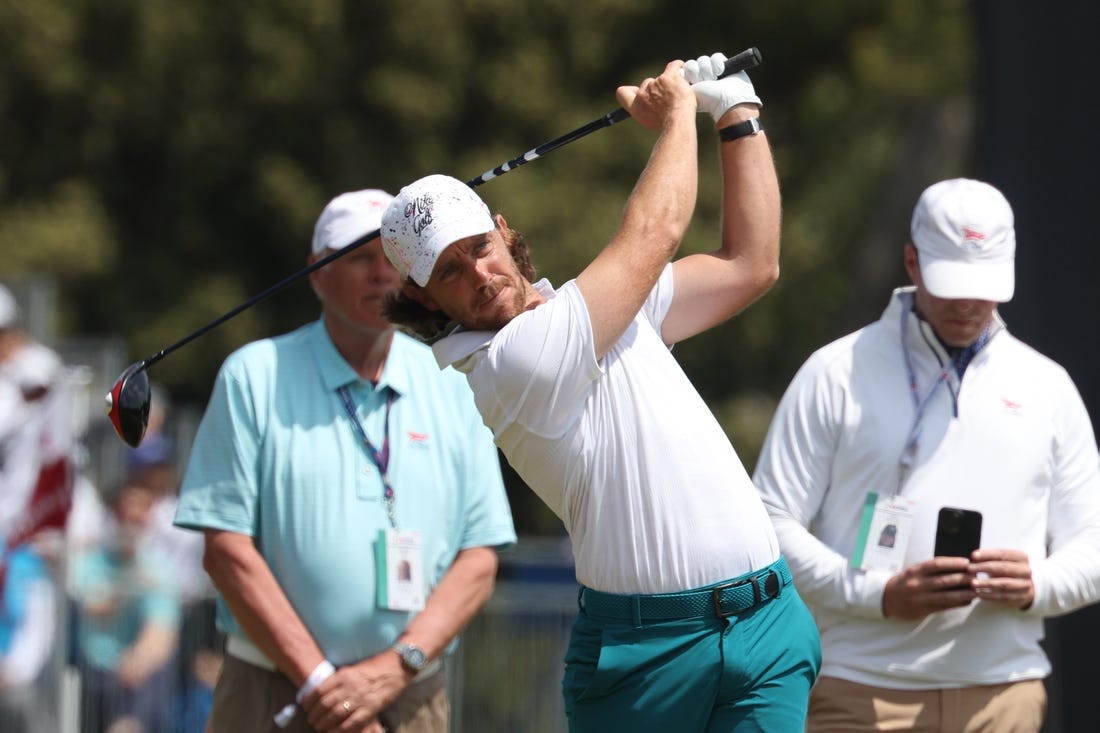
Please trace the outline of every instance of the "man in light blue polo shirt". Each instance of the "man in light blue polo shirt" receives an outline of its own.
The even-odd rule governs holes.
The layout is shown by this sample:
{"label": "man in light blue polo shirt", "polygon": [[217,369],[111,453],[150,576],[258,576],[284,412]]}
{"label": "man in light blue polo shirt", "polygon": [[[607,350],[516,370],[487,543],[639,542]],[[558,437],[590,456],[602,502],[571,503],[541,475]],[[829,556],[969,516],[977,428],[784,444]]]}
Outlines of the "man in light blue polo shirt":
{"label": "man in light blue polo shirt", "polygon": [[[398,332],[379,314],[383,296],[401,285],[375,238],[311,274],[311,284],[322,303],[322,318],[291,333],[245,345],[224,362],[198,432],[183,483],[175,524],[206,532],[205,566],[219,592],[218,624],[228,635],[226,666],[216,688],[211,723],[214,730],[269,731],[274,720],[288,731],[326,730],[341,724],[367,731],[447,732],[448,709],[439,662],[464,627],[491,596],[497,564],[496,548],[516,541],[494,444],[478,413],[464,377],[449,369],[441,372],[428,347]],[[368,189],[337,196],[323,211],[314,232],[311,262],[375,232],[391,195]]]}

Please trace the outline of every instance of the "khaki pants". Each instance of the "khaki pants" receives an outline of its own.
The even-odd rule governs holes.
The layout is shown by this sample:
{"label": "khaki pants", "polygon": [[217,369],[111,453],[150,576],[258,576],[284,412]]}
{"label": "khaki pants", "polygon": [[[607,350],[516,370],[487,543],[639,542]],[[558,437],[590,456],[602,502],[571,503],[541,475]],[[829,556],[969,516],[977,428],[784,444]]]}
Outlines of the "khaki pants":
{"label": "khaki pants", "polygon": [[[215,688],[213,706],[207,726],[207,733],[314,733],[303,712],[299,711],[286,728],[278,728],[273,721],[275,714],[285,705],[293,701],[296,691],[290,681],[281,674],[249,664],[231,655],[227,655]],[[402,696],[378,717],[389,733],[447,733],[449,729],[449,705],[446,693],[444,672],[439,672],[410,686]]]}
{"label": "khaki pants", "polygon": [[820,677],[811,693],[806,732],[811,733],[861,733],[875,731],[913,731],[919,733],[1039,733],[1046,711],[1047,697],[1042,680],[1032,680],[996,685],[930,690],[896,690],[862,685],[832,677]]}

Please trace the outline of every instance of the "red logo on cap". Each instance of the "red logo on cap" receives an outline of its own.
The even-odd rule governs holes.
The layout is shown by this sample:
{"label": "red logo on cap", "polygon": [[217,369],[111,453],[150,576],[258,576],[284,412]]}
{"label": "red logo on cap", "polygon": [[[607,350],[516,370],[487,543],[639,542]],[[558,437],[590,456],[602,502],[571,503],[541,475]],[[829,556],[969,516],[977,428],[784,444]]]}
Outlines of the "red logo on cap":
{"label": "red logo on cap", "polygon": [[963,249],[971,251],[980,250],[987,235],[979,231],[968,227],[963,227],[962,230],[963,237],[960,245]]}

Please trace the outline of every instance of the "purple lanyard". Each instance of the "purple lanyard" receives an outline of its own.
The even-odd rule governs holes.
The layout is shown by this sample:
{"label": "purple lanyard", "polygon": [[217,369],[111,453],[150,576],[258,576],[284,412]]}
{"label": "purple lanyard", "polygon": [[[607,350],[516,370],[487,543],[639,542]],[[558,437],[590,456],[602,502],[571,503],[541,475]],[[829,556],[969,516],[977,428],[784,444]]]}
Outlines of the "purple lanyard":
{"label": "purple lanyard", "polygon": [[381,450],[376,449],[369,439],[357,415],[356,409],[347,386],[341,386],[338,391],[345,409],[357,434],[367,448],[369,453],[380,473],[383,489],[383,499],[389,521],[393,529],[397,529],[395,509],[395,493],[388,477],[389,449],[389,421],[391,409],[396,395],[393,390],[387,388],[386,410],[384,424],[384,438]]}

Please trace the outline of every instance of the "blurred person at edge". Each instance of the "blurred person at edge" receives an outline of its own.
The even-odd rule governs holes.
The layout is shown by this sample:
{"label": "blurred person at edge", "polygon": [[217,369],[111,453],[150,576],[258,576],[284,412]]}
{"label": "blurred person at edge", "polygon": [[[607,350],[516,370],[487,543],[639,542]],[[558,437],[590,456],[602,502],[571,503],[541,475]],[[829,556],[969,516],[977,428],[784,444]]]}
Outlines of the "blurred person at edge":
{"label": "blurred person at edge", "polygon": [[[150,410],[145,434],[140,445],[135,448],[125,447],[122,483],[140,485],[151,489],[154,501],[142,540],[143,544],[154,548],[174,566],[173,574],[182,602],[188,606],[209,598],[212,590],[209,578],[202,567],[203,541],[200,534],[174,526],[174,518],[178,501],[179,480],[175,442],[168,426],[170,407],[169,396],[162,386],[153,383],[151,390]],[[67,526],[67,537],[70,549],[77,549],[102,542],[117,530],[117,523],[101,492],[89,483],[83,482],[74,487],[74,499]]]}
{"label": "blurred person at edge", "polygon": [[37,683],[50,658],[57,628],[57,592],[46,563],[30,542],[7,551],[4,559],[7,569],[5,582],[0,595],[0,731],[7,733],[45,733],[52,729],[51,714],[37,697]]}
{"label": "blurred person at edge", "polygon": [[36,685],[49,661],[57,626],[58,592],[48,564],[57,550],[56,543],[41,543],[45,530],[61,529],[71,500],[71,407],[62,361],[56,353],[17,327],[18,306],[11,292],[0,284],[0,730],[10,733],[38,733],[51,730],[57,723],[37,695]]}
{"label": "blurred person at edge", "polygon": [[153,385],[149,423],[141,444],[135,448],[128,449],[126,455],[126,481],[148,487],[154,492],[155,501],[150,514],[150,521],[143,537],[143,543],[156,549],[171,562],[175,570],[175,578],[185,610],[210,598],[212,591],[211,583],[202,566],[203,539],[201,534],[174,526],[174,518],[178,505],[179,477],[176,444],[170,430],[171,402],[167,392],[161,385]]}
{"label": "blurred person at edge", "polygon": [[[671,346],[737,314],[772,286],[778,271],[780,196],[770,148],[757,120],[760,101],[745,73],[716,80],[725,58],[718,54],[686,62],[672,61],[659,77],[617,89],[618,101],[646,128],[658,133],[646,166],[628,199],[618,231],[588,266],[558,289],[536,276],[521,236],[461,181],[442,175],[427,176],[403,188],[383,217],[382,238],[387,254],[405,279],[401,293],[386,307],[391,319],[435,341],[436,359],[466,374],[485,422],[490,425],[505,456],[531,488],[562,519],[573,543],[580,607],[566,655],[563,691],[570,731],[801,731],[820,651],[814,622],[792,584],[769,518],[727,436],[670,352]],[[715,251],[673,259],[690,223],[698,190],[696,111],[709,112],[716,123],[723,184],[721,240]]]}
{"label": "blurred person at edge", "polygon": [[126,482],[111,496],[110,505],[116,529],[99,544],[82,549],[74,555],[70,570],[70,591],[76,611],[74,644],[81,681],[80,716],[82,733],[119,733],[123,731],[159,732],[164,711],[174,691],[174,661],[177,648],[181,611],[170,561],[142,542],[156,497],[152,488]]}
{"label": "blurred person at edge", "polygon": [[0,534],[7,538],[6,548],[11,549],[33,538],[38,540],[44,532],[63,529],[71,504],[73,473],[73,447],[72,398],[63,362],[56,352],[33,338],[17,326],[18,306],[10,291],[0,284]]}
{"label": "blurred person at edge", "polygon": [[[445,733],[450,716],[442,664],[461,631],[491,596],[497,567],[497,548],[515,543],[515,534],[495,448],[460,374],[437,369],[428,347],[398,332],[380,315],[383,297],[401,285],[375,237],[311,274],[310,282],[321,303],[321,318],[292,332],[246,345],[223,363],[195,440],[182,485],[176,524],[205,531],[205,566],[219,592],[218,624],[227,634],[227,655],[215,689],[210,724],[213,730],[240,733],[277,730]],[[393,197],[378,189],[342,193],[327,204],[316,223],[309,261],[313,262],[378,231],[381,213]],[[412,576],[403,582],[396,574],[402,560],[410,561]]]}
{"label": "blurred person at edge", "polygon": [[204,549],[202,534],[175,526],[173,522],[178,505],[179,473],[177,467],[176,441],[172,434],[171,400],[163,386],[153,384],[148,425],[140,446],[126,450],[126,482],[150,489],[154,498],[147,526],[141,538],[142,548],[151,548],[171,564],[173,577],[181,604],[181,620],[171,707],[165,712],[166,724],[179,733],[201,731],[208,717],[216,673],[220,670],[224,641],[214,628],[214,597],[212,584],[202,566]]}
{"label": "blurred person at edge", "polygon": [[[753,476],[773,519],[784,555],[821,628],[823,671],[811,697],[808,731],[855,733],[875,730],[1036,732],[1041,728],[1047,707],[1043,680],[1052,669],[1040,645],[1044,618],[1067,613],[1100,599],[1100,458],[1087,411],[1066,370],[1013,337],[996,308],[1014,295],[1015,239],[1013,210],[998,189],[977,180],[951,179],[927,187],[915,206],[902,259],[913,286],[896,289],[881,319],[820,349],[800,368],[779,404]],[[980,548],[966,557],[933,557],[938,513],[943,506],[981,512]],[[896,527],[891,544],[870,542],[883,522]]]}

